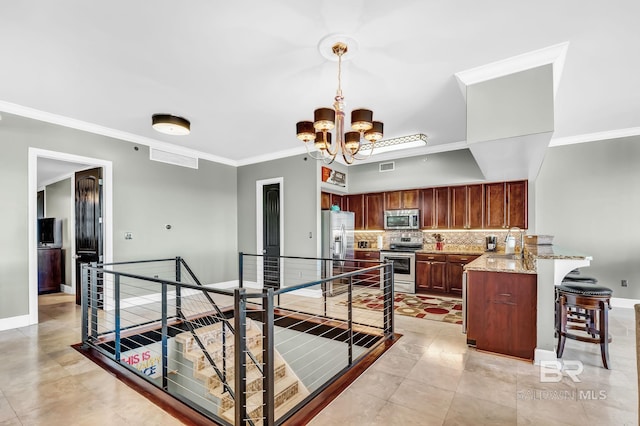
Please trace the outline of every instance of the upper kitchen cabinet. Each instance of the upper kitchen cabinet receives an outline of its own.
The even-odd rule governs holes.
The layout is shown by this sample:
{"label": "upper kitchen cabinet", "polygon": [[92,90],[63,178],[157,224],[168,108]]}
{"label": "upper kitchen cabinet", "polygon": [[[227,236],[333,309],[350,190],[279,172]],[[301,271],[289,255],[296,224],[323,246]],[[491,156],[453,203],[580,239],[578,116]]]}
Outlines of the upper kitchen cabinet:
{"label": "upper kitchen cabinet", "polygon": [[518,227],[522,229],[527,229],[528,225],[528,206],[527,202],[528,196],[528,183],[525,179],[524,181],[519,181],[492,183],[484,185],[485,197],[485,228],[505,228]]}
{"label": "upper kitchen cabinet", "polygon": [[364,205],[365,229],[370,230],[384,230],[384,193],[368,193],[364,195]]}
{"label": "upper kitchen cabinet", "polygon": [[346,201],[345,196],[326,192],[322,191],[321,194],[321,210],[327,210],[331,208],[331,206],[336,205],[342,210],[346,210]]}
{"label": "upper kitchen cabinet", "polygon": [[361,230],[365,229],[365,217],[364,198],[364,194],[357,194],[353,195],[349,195],[345,196],[346,200],[346,210],[354,213],[355,219],[354,224],[355,230]]}
{"label": "upper kitchen cabinet", "polygon": [[449,205],[449,227],[453,229],[477,229],[483,227],[484,204],[484,191],[482,183],[474,185],[466,185],[449,187],[450,204]]}
{"label": "upper kitchen cabinet", "polygon": [[422,228],[433,229],[447,229],[449,226],[449,187],[437,187],[435,188],[426,188],[420,190],[420,207],[422,218]]}
{"label": "upper kitchen cabinet", "polygon": [[417,188],[413,190],[406,190],[387,192],[384,193],[385,199],[384,205],[386,210],[401,209],[420,209],[420,192]]}

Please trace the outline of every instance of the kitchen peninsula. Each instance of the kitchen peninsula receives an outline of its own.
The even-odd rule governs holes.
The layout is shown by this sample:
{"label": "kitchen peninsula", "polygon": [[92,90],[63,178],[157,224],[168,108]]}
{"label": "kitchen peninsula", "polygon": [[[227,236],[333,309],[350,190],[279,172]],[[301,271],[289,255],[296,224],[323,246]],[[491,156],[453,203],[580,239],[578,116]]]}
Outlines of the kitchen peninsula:
{"label": "kitchen peninsula", "polygon": [[590,265],[591,257],[556,246],[547,245],[543,246],[525,246],[525,258],[501,254],[491,253],[485,254],[465,266],[466,280],[463,296],[466,308],[465,325],[468,343],[476,346],[478,349],[531,360],[538,364],[542,361],[557,359],[555,351],[554,320],[555,286],[560,284],[565,275],[574,269]]}

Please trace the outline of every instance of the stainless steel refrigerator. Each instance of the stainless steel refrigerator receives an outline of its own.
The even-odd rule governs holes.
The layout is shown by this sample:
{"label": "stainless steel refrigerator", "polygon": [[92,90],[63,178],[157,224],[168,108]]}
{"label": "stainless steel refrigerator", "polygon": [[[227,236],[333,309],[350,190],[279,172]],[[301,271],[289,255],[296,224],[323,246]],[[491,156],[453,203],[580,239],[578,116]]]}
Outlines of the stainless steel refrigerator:
{"label": "stainless steel refrigerator", "polygon": [[[322,248],[322,258],[333,260],[325,262],[325,267],[323,273],[323,279],[343,273],[349,272],[353,269],[346,260],[354,258],[354,225],[355,217],[353,212],[327,210],[322,212],[321,240]],[[323,291],[329,296],[334,296],[346,292],[348,288],[348,280],[346,279],[328,281],[323,286]]]}

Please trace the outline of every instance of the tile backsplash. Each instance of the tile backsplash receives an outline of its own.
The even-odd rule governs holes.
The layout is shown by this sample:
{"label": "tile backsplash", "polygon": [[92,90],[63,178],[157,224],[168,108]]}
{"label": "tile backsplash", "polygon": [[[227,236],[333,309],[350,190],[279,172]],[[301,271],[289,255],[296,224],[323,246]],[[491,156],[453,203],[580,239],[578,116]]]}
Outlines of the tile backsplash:
{"label": "tile backsplash", "polygon": [[[355,232],[355,246],[358,247],[358,241],[366,241],[369,248],[377,248],[377,240],[378,236],[383,236],[383,247],[387,248],[391,238],[400,237],[410,237],[417,238],[422,237],[425,249],[435,249],[436,238],[433,234],[439,234],[443,237],[445,249],[467,249],[481,251],[485,251],[485,237],[491,235],[496,235],[498,244],[498,251],[503,251],[505,247],[505,241],[508,230],[494,230],[454,231],[448,230],[428,230],[423,231],[411,231],[407,232],[397,231],[375,232]],[[515,234],[517,244],[519,244],[519,235]]]}

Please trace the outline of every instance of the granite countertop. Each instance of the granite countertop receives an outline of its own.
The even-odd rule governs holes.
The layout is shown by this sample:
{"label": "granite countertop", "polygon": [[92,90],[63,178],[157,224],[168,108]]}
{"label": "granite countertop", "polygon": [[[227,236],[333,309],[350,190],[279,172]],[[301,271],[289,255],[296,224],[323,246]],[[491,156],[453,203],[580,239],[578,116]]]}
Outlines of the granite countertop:
{"label": "granite countertop", "polygon": [[481,256],[477,259],[464,266],[466,270],[471,270],[493,272],[505,272],[531,274],[537,274],[537,259],[585,259],[592,260],[592,257],[575,251],[566,249],[559,246],[549,245],[525,246],[525,254],[524,259],[517,258],[511,259],[503,257],[505,253],[488,253]]}
{"label": "granite countertop", "polygon": [[464,270],[469,271],[501,272],[528,274],[537,274],[535,263],[521,259],[510,259],[498,257],[493,257],[494,255],[501,256],[502,254],[487,253],[464,266]]}
{"label": "granite countertop", "polygon": [[375,252],[380,251],[385,249],[380,249],[375,247],[363,248],[354,247],[354,251],[371,252]]}

